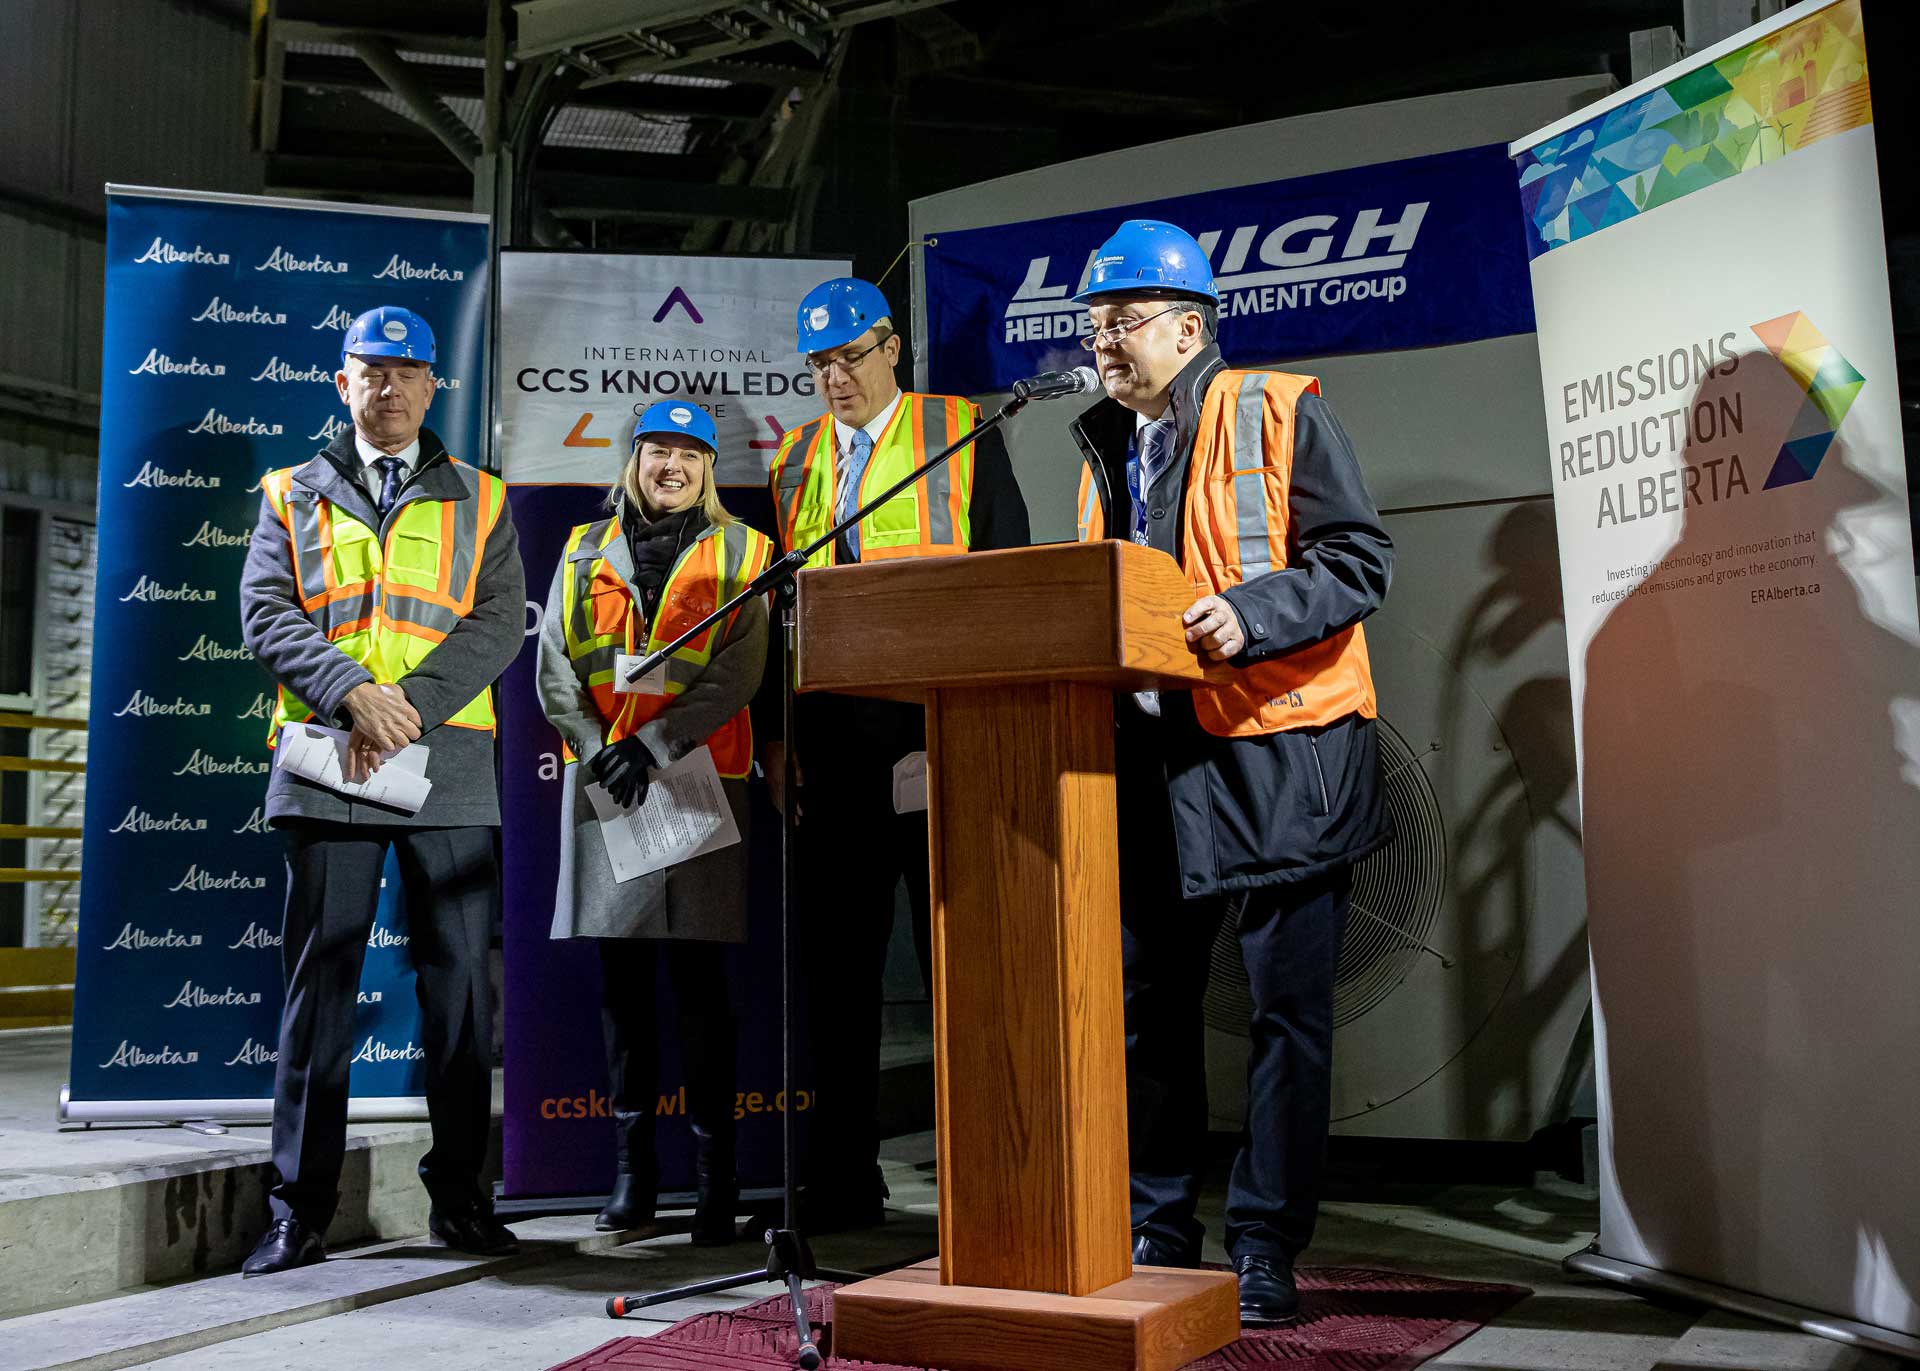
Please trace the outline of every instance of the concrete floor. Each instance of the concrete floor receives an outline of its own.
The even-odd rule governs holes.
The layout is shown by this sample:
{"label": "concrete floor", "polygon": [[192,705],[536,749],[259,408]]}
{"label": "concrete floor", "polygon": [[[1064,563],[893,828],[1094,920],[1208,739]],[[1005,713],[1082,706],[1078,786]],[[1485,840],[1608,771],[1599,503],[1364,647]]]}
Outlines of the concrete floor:
{"label": "concrete floor", "polygon": [[[695,1250],[680,1233],[620,1245],[579,1217],[517,1223],[526,1251],[517,1259],[493,1262],[459,1257],[412,1240],[339,1248],[325,1265],[252,1282],[222,1273],[0,1321],[0,1369],[150,1366],[176,1371],[281,1371],[303,1367],[399,1366],[411,1371],[539,1371],[619,1336],[651,1334],[690,1314],[736,1306],[775,1293],[771,1284],[680,1300],[617,1323],[603,1314],[605,1297],[668,1288],[759,1264],[758,1246]],[[1560,1270],[1559,1259],[1591,1241],[1598,1207],[1590,1190],[1544,1175],[1530,1185],[1462,1185],[1344,1193],[1326,1205],[1307,1266],[1363,1266],[1527,1285],[1535,1294],[1428,1365],[1494,1371],[1783,1371],[1789,1368],[1897,1368],[1896,1360],[1697,1306],[1652,1302]],[[884,1160],[894,1200],[884,1229],[821,1238],[814,1245],[820,1262],[859,1270],[897,1264],[932,1254],[935,1242],[932,1136],[924,1133],[892,1140]],[[101,1173],[81,1160],[95,1146],[113,1153],[231,1144],[185,1136],[105,1138],[68,1135],[33,1143],[33,1158],[16,1154],[25,1134],[46,1134],[45,1115],[7,1099],[20,1078],[0,1068],[0,1183],[49,1183],[49,1171]],[[1220,1185],[1203,1196],[1211,1259],[1219,1259]],[[1,1067],[14,1044],[0,1044]]]}

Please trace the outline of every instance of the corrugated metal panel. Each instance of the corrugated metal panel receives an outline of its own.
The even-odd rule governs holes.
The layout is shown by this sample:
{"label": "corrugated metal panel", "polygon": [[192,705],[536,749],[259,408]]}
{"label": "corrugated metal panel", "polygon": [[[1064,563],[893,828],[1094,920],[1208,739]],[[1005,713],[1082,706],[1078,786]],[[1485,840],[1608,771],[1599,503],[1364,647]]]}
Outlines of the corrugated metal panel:
{"label": "corrugated metal panel", "polygon": [[73,330],[70,341],[73,366],[71,386],[81,391],[96,392],[101,390],[101,353],[104,322],[104,309],[106,246],[104,241],[80,238],[73,241],[72,310]]}
{"label": "corrugated metal panel", "polygon": [[89,379],[76,380],[74,287],[77,241],[66,230],[0,213],[0,261],[7,265],[0,273],[0,318],[7,325],[0,329],[0,371],[92,391],[98,389],[98,341],[93,346],[93,373]]}
{"label": "corrugated metal panel", "polygon": [[202,14],[157,0],[89,0],[78,54],[79,76],[74,85],[72,145],[67,190],[77,196],[96,197],[106,181],[257,194],[263,181],[259,159],[250,151],[247,124],[248,36]]}
{"label": "corrugated metal panel", "polygon": [[41,425],[30,420],[0,415],[0,492],[34,496],[91,508],[97,504],[98,465],[96,441],[89,435]]}
{"label": "corrugated metal panel", "polygon": [[4,25],[0,25],[0,125],[8,134],[0,143],[0,182],[43,193],[65,188],[70,138],[69,95],[75,43],[83,8],[69,0],[6,0]]}

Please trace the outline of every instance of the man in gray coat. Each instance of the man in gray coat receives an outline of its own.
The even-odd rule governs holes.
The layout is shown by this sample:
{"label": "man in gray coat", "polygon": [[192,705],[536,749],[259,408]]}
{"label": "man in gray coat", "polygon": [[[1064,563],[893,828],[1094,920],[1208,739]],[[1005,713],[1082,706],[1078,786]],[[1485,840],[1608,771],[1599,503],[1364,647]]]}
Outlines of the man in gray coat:
{"label": "man in gray coat", "polygon": [[350,1056],[358,984],[388,848],[396,850],[423,1013],[422,1033],[432,1144],[419,1166],[431,1199],[430,1233],[448,1246],[489,1255],[516,1249],[480,1188],[491,1106],[491,992],[486,960],[499,905],[492,685],[520,649],[525,619],[524,576],[502,482],[454,459],[423,422],[434,393],[432,333],[412,311],[384,306],[361,315],[348,328],[336,384],[354,427],[305,464],[268,473],[239,593],[245,642],[280,686],[274,736],[288,723],[309,722],[346,731],[345,780],[364,781],[396,749],[416,741],[428,750],[429,796],[416,813],[350,796],[274,767],[268,787],[266,816],[286,837],[287,885],[282,950],[286,987],[274,1095],[272,1224],[242,1268],[249,1276],[321,1261],[344,1154]]}

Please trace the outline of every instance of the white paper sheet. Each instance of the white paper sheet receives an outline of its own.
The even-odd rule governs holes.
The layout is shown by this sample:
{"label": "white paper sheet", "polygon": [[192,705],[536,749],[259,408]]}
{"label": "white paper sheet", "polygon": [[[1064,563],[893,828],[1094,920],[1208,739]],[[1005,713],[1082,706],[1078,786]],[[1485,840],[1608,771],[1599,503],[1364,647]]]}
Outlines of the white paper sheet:
{"label": "white paper sheet", "polygon": [[651,772],[647,796],[639,806],[622,810],[598,782],[588,784],[586,794],[600,823],[604,844],[616,880],[623,882],[740,842],[740,834],[708,747],[703,745],[669,766]]}
{"label": "white paper sheet", "polygon": [[432,785],[425,776],[430,750],[417,742],[383,755],[381,767],[363,783],[344,780],[349,733],[309,723],[287,723],[279,730],[276,751],[276,764],[307,780],[346,795],[379,803],[416,814],[427,800]]}
{"label": "white paper sheet", "polygon": [[895,764],[892,777],[893,809],[898,814],[926,811],[929,807],[927,791],[927,753],[923,750],[909,753]]}

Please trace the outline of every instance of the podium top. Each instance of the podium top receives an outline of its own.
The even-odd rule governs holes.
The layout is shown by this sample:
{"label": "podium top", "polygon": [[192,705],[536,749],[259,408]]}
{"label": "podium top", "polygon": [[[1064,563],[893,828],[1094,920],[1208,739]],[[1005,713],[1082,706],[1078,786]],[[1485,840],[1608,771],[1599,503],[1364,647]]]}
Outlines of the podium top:
{"label": "podium top", "polygon": [[802,572],[797,579],[798,688],[919,701],[927,688],[1059,680],[1128,690],[1181,689],[1233,679],[1234,668],[1204,660],[1187,645],[1179,618],[1197,597],[1173,560],[1159,551],[1117,539],[925,558],[904,558]]}

